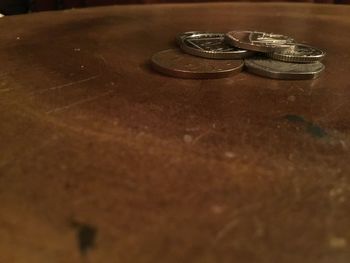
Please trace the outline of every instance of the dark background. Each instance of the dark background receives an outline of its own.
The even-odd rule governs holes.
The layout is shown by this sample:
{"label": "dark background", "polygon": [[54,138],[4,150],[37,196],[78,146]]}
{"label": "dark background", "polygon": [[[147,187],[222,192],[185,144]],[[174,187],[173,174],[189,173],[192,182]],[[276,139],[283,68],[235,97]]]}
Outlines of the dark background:
{"label": "dark background", "polygon": [[[220,0],[203,1],[204,0],[0,0],[0,12],[6,15],[10,15],[30,12],[50,10],[54,10],[77,7],[82,7],[102,5],[119,4],[137,4],[160,3],[183,2],[219,2]],[[326,3],[330,3],[341,4],[350,3],[350,0],[285,0],[279,0],[279,2],[303,2]],[[238,0],[221,0],[223,2],[233,2]],[[267,2],[271,2],[274,0],[268,0]]]}

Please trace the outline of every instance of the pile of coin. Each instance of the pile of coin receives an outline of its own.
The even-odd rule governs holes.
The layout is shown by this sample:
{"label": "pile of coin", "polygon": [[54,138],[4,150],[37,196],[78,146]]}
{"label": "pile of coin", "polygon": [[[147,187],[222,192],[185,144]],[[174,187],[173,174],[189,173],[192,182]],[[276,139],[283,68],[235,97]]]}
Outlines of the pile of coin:
{"label": "pile of coin", "polygon": [[191,31],[179,34],[175,39],[179,49],[170,49],[159,52],[153,55],[151,59],[151,63],[154,69],[164,74],[181,78],[192,78],[199,79],[228,77],[241,72],[244,68],[249,72],[265,77],[277,79],[313,79],[318,77],[326,67],[320,62],[325,56],[325,52],[317,48],[296,42],[290,37],[278,34],[252,31],[232,31],[225,34],[208,32]]}

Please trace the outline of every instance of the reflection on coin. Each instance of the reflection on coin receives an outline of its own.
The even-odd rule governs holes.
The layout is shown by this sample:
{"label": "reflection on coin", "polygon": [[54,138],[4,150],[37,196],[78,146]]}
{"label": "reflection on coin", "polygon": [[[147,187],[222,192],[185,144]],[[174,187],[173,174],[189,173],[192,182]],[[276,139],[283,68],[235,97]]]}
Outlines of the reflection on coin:
{"label": "reflection on coin", "polygon": [[294,44],[296,45],[291,45],[289,48],[281,50],[277,50],[272,53],[269,53],[268,56],[274,59],[289,62],[304,63],[308,63],[322,60],[324,58],[325,54],[323,51],[311,46],[300,44]]}
{"label": "reflection on coin", "polygon": [[176,42],[180,47],[182,43],[182,40],[186,37],[193,35],[195,35],[204,33],[206,32],[196,31],[187,31],[189,32],[184,32],[177,35],[176,38]]}
{"label": "reflection on coin", "polygon": [[151,59],[151,63],[154,69],[164,74],[176,77],[183,78],[203,79],[216,78],[221,78],[230,76],[234,75],[238,73],[242,70],[244,64],[242,60],[215,60],[205,59],[189,55],[184,53],[179,50],[175,49],[169,49],[157,53],[153,55]]}
{"label": "reflection on coin", "polygon": [[217,59],[240,59],[245,58],[254,54],[254,52],[241,49],[228,45],[225,41],[225,34],[219,33],[195,32],[197,33],[190,34],[186,36],[181,37],[179,45],[182,50],[187,53],[193,55],[206,58]]}
{"label": "reflection on coin", "polygon": [[260,32],[248,31],[232,31],[226,34],[226,40],[229,44],[239,48],[255,51],[262,52],[272,52],[278,49],[288,48],[291,43],[295,43],[293,39],[287,36],[277,34]]}
{"label": "reflection on coin", "polygon": [[276,61],[272,59],[261,57],[257,57],[255,58],[250,58],[245,60],[245,65],[248,71],[253,73],[259,75],[270,78],[279,79],[313,79],[318,77],[325,67],[322,63],[318,62],[307,64],[301,64],[285,62],[280,61]]}

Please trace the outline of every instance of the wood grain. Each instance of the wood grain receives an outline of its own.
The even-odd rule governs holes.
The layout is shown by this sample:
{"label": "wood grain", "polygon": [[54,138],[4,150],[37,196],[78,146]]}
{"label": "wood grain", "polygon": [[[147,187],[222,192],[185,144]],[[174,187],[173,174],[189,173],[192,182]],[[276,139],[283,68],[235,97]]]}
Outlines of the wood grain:
{"label": "wood grain", "polygon": [[[271,4],[228,3],[220,4],[120,6],[44,13],[2,18],[0,24],[0,148],[0,262],[30,263],[111,262],[199,262],[262,262],[345,263],[350,261],[350,201],[350,107],[350,58],[348,52],[350,41],[350,7],[326,6],[307,4]],[[253,29],[284,34],[327,51],[326,69],[319,79],[311,81],[277,81],[243,73],[231,78],[212,80],[183,80],[160,75],[149,68],[149,59],[155,52],[173,47],[176,34],[188,30],[208,30],[225,32],[234,29]]]}

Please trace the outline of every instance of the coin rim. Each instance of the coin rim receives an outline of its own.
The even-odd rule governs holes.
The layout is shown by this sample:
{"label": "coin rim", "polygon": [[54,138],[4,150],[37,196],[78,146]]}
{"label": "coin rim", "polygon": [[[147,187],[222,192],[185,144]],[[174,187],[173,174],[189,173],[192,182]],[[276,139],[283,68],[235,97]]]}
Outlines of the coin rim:
{"label": "coin rim", "polygon": [[172,50],[176,50],[183,53],[185,55],[191,56],[186,53],[184,53],[180,50],[174,49],[168,49],[166,50],[160,51],[152,55],[150,62],[153,69],[168,76],[186,79],[214,79],[230,77],[239,73],[243,70],[244,65],[244,61],[242,60],[235,60],[236,62],[241,61],[240,65],[234,68],[229,69],[220,71],[218,72],[195,72],[178,70],[174,70],[163,66],[158,63],[154,60],[155,56],[163,52],[168,52]]}
{"label": "coin rim", "polygon": [[305,57],[289,55],[286,55],[278,52],[283,51],[281,50],[277,50],[273,52],[267,54],[268,56],[269,57],[273,59],[285,62],[304,63],[310,63],[320,61],[322,61],[326,55],[326,54],[327,53],[322,50],[312,46],[298,43],[292,45],[295,46],[302,46],[309,47],[321,52],[321,54],[317,56]]}
{"label": "coin rim", "polygon": [[[244,63],[245,69],[249,72],[261,76],[273,79],[288,80],[302,80],[315,79],[319,77],[321,73],[325,70],[325,66],[322,62],[317,61],[313,63],[319,63],[322,65],[320,69],[320,70],[312,72],[301,72],[295,73],[287,72],[267,71],[260,67],[255,67],[251,65],[249,65],[249,60],[259,60],[257,59],[248,59],[244,61]],[[283,62],[286,63],[294,64],[296,63],[287,62]],[[266,58],[269,59],[271,58]]]}
{"label": "coin rim", "polygon": [[208,32],[200,31],[187,31],[182,33],[181,33],[176,36],[175,40],[178,46],[180,46],[183,38],[191,35],[195,35],[203,33],[207,33]]}
{"label": "coin rim", "polygon": [[[250,43],[245,42],[241,42],[240,40],[230,35],[231,33],[236,32],[241,32],[260,33],[264,33],[268,34],[269,33],[258,31],[251,31],[248,30],[244,31],[231,31],[227,33],[226,32],[225,39],[230,45],[243,49],[265,53],[270,53],[276,50],[281,49],[285,49],[289,47],[287,46],[282,46],[284,45],[278,46],[270,46],[254,45]],[[291,44],[295,42],[294,41],[294,39],[288,36],[282,35],[289,38],[293,41]],[[275,33],[271,33],[269,34],[273,34]]]}
{"label": "coin rim", "polygon": [[255,52],[243,49],[236,52],[220,52],[201,50],[188,46],[185,41],[186,40],[190,38],[194,38],[199,37],[204,35],[223,36],[225,40],[225,34],[223,33],[205,32],[200,32],[202,33],[189,35],[181,38],[177,38],[178,43],[180,48],[186,53],[196,56],[211,59],[243,59],[251,56],[255,54]]}

